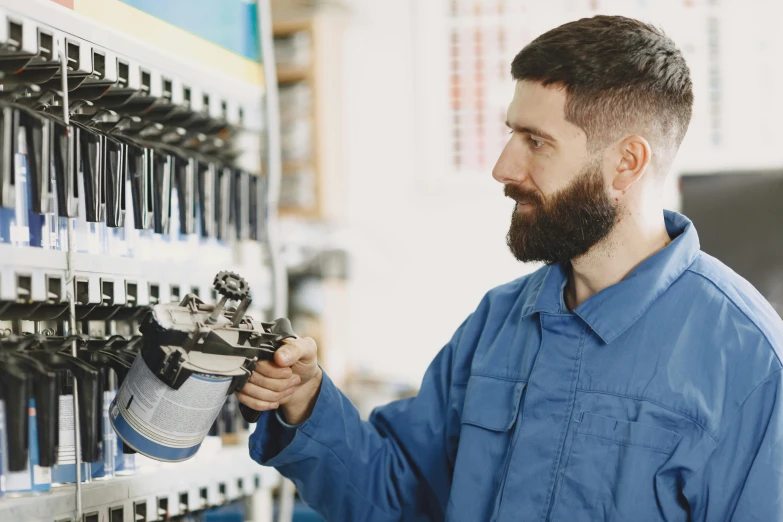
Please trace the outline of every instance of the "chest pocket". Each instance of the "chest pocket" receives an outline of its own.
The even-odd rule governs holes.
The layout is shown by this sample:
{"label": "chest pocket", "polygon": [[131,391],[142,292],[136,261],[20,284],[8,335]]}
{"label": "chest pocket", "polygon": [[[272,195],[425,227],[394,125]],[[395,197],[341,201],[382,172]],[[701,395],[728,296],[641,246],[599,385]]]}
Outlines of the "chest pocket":
{"label": "chest pocket", "polygon": [[668,459],[681,437],[677,433],[656,426],[620,420],[584,412],[576,415],[576,429],[552,521],[596,520],[607,521],[654,521],[663,520],[659,517],[655,493],[655,474]]}
{"label": "chest pocket", "polygon": [[472,375],[469,379],[466,391],[462,417],[462,423],[493,431],[503,432],[509,430],[515,422],[519,409],[522,396],[526,383],[499,379],[492,377]]}
{"label": "chest pocket", "polygon": [[[489,520],[494,506],[494,502],[505,476],[513,429],[521,404],[526,383],[473,375],[469,379],[466,389],[462,412],[459,444],[457,452],[447,519],[465,521]],[[455,502],[460,507],[456,512],[453,507]]]}

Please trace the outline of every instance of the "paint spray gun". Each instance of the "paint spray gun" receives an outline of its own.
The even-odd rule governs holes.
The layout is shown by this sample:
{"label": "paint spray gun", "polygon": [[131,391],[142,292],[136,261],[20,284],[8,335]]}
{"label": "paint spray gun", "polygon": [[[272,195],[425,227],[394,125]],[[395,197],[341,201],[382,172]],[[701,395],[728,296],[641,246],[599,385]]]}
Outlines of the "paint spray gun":
{"label": "paint spray gun", "polygon": [[[212,283],[221,300],[216,305],[206,304],[193,294],[187,294],[180,303],[154,305],[139,327],[144,339],[143,345],[110,407],[110,420],[116,432],[125,444],[142,454],[157,460],[174,462],[188,459],[195,454],[209,431],[229,395],[243,388],[259,360],[271,360],[285,338],[296,337],[288,319],[279,319],[272,323],[255,321],[246,314],[251,301],[250,290],[246,281],[234,272],[219,272]],[[256,422],[259,412],[242,406],[241,411],[247,422]]]}

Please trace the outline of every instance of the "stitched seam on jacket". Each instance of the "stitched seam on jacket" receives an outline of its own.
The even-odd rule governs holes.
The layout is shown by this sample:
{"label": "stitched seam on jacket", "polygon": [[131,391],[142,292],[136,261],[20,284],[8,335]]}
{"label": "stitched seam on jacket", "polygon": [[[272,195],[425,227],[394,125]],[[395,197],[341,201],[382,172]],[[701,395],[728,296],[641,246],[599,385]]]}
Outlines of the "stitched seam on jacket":
{"label": "stitched seam on jacket", "polygon": [[[545,521],[548,515],[553,515],[557,507],[556,503],[559,498],[562,487],[556,491],[558,472],[562,462],[563,454],[568,435],[568,429],[570,425],[576,400],[577,386],[581,369],[582,358],[586,336],[588,328],[583,328],[579,345],[578,358],[578,362],[572,371],[574,386],[574,390],[571,395],[570,400],[570,406],[566,421],[558,440],[560,441],[556,460],[553,464],[554,472],[551,479],[549,487],[549,501],[544,511],[544,517],[541,519]],[[565,458],[570,459],[570,454]]]}
{"label": "stitched seam on jacket", "polygon": [[689,271],[699,257],[697,254],[689,265],[679,273],[673,274],[652,298],[647,305],[643,307],[639,314],[632,318],[623,329],[616,332],[610,338],[606,338],[595,330],[591,324],[583,317],[579,314],[575,312],[582,320],[586,322],[595,333],[607,344],[611,343],[627,331],[656,303],[660,297],[664,295],[685,272]]}
{"label": "stitched seam on jacket", "polygon": [[775,350],[774,351],[773,345],[766,333],[760,328],[756,321],[747,314],[717,283],[716,281],[706,275],[691,268],[690,267],[687,271],[703,278],[711,283],[715,289],[719,291],[744,317],[748,319],[763,337],[767,343],[768,347],[774,354],[779,364],[783,365],[783,363]]}
{"label": "stitched seam on jacket", "polygon": [[701,422],[687,414],[674,409],[673,408],[653,399],[642,397],[627,395],[606,391],[581,389],[577,389],[578,392],[585,393],[608,395],[626,399],[648,402],[680,416],[690,421],[695,424],[708,435],[714,442],[718,441],[718,437],[705,427]]}
{"label": "stitched seam on jacket", "polygon": [[631,447],[636,447],[646,449],[653,451],[662,453],[667,454],[672,450],[673,443],[669,443],[666,449],[660,447],[641,444],[628,442],[610,438],[595,434],[586,432],[578,432],[579,436],[580,435],[597,438],[603,440],[619,445]]}
{"label": "stitched seam on jacket", "polygon": [[[504,381],[508,382],[521,383],[526,383],[529,381],[526,379],[515,379],[504,377],[494,375],[481,372],[474,372],[476,373],[471,373],[470,377],[474,376],[481,377],[490,378]],[[467,382],[463,384],[467,384]]]}

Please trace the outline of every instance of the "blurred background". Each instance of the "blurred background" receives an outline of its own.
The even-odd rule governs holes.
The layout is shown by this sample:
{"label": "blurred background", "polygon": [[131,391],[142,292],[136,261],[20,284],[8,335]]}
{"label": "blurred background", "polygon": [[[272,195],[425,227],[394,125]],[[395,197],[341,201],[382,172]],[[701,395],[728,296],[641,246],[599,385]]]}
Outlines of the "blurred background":
{"label": "blurred background", "polygon": [[686,213],[695,222],[704,249],[750,280],[781,312],[783,303],[783,237],[779,229],[783,218],[783,150],[781,138],[783,72],[776,65],[783,53],[783,36],[776,26],[783,9],[778,0],[513,0],[366,0],[310,2],[279,0],[273,3],[278,78],[280,82],[284,165],[281,206],[290,268],[291,311],[297,330],[316,337],[325,368],[366,414],[378,403],[413,392],[432,358],[490,288],[524,275],[537,267],[516,262],[504,242],[512,207],[490,173],[506,139],[505,114],[514,90],[509,66],[516,53],[538,35],[565,22],[599,14],[626,15],[662,27],[683,52],[691,70],[695,93],[694,117],[667,185],[667,207]]}

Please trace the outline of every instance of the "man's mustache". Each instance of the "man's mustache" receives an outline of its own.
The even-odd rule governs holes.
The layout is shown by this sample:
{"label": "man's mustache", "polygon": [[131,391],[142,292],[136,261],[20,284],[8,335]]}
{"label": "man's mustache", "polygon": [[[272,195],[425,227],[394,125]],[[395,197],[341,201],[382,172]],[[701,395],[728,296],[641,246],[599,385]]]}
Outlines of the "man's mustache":
{"label": "man's mustache", "polygon": [[518,202],[525,202],[530,204],[539,205],[543,203],[542,199],[539,193],[531,190],[521,188],[514,185],[506,184],[504,187],[504,195]]}

